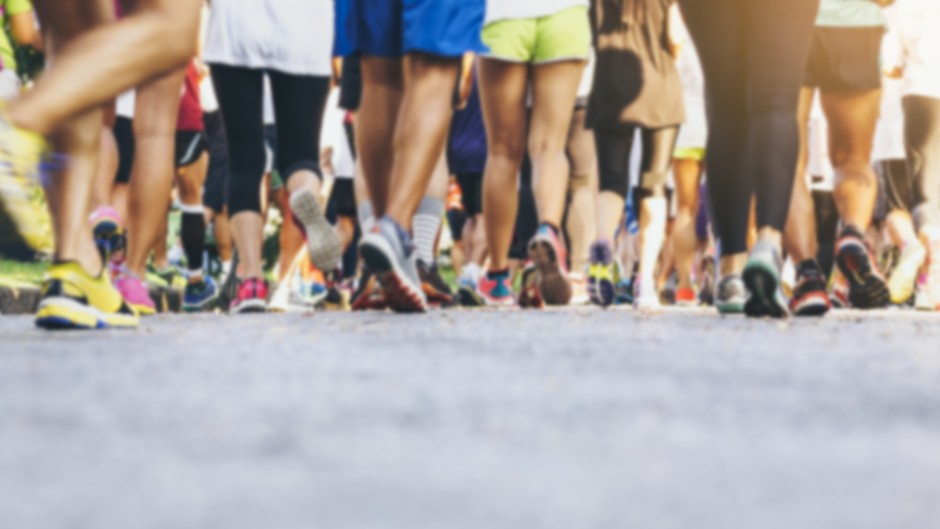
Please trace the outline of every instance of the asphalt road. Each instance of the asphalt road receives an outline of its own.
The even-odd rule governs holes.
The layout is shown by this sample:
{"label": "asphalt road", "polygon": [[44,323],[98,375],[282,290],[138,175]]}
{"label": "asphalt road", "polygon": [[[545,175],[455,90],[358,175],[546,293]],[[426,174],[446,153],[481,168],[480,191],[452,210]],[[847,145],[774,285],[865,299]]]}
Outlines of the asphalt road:
{"label": "asphalt road", "polygon": [[679,311],[656,315],[576,309],[544,312],[440,312],[418,317],[375,314],[224,316],[159,316],[132,332],[49,334],[32,329],[30,318],[0,316],[0,529],[374,528],[379,529],[793,528],[912,529],[940,527],[940,316],[844,313],[821,320],[781,323],[718,317],[706,311]]}

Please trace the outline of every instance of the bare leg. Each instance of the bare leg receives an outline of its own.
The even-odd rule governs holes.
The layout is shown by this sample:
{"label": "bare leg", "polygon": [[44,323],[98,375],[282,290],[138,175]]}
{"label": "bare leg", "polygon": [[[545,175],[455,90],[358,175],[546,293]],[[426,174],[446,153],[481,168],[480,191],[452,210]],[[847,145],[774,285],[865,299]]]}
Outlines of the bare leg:
{"label": "bare leg", "polygon": [[526,111],[525,107],[526,91],[528,83],[528,66],[489,59],[481,59],[479,67],[481,99],[488,140],[489,149],[484,176],[483,195],[483,219],[487,227],[486,234],[491,270],[503,270],[509,266],[508,258],[518,207],[518,176],[525,150]]}
{"label": "bare leg", "polygon": [[[432,175],[444,149],[452,113],[452,96],[461,59],[444,58],[421,54],[408,54],[404,59],[404,80],[405,90],[396,122],[394,137],[394,155],[390,177],[390,186],[385,213],[405,229],[410,231],[414,215],[429,185]],[[446,171],[444,171],[441,197],[446,197]]]}
{"label": "bare leg", "polygon": [[800,136],[800,147],[796,174],[789,212],[784,234],[784,242],[785,248],[795,263],[817,258],[818,250],[817,232],[814,202],[807,181],[808,137],[808,129],[814,94],[814,89],[804,87],[801,91],[798,112],[798,120]]}
{"label": "bare leg", "polygon": [[597,170],[597,159],[592,131],[587,130],[584,125],[585,109],[579,109],[574,114],[569,132],[567,149],[571,167],[570,194],[566,227],[570,240],[570,250],[571,270],[581,274],[586,266],[590,244],[597,236],[595,213],[595,196],[598,185]]}
{"label": "bare leg", "polygon": [[[394,158],[393,141],[395,128],[404,92],[404,76],[402,70],[402,60],[395,58],[363,57],[361,62],[363,82],[362,104],[357,115],[357,123],[355,130],[359,156],[357,161],[372,205],[375,219],[384,216],[386,208],[391,171],[391,162]],[[357,195],[358,201],[367,198]]]}
{"label": "bare leg", "polygon": [[[47,136],[67,118],[107,102],[123,91],[150,81],[182,67],[195,55],[200,7],[198,2],[180,2],[176,0],[126,0],[127,17],[115,23],[101,25],[74,38],[56,55],[55,66],[39,79],[34,88],[12,102],[9,107],[10,117],[16,125]],[[85,20],[102,21],[103,17],[114,18],[112,0],[74,0],[68,4],[79,4],[76,8],[67,11]],[[63,2],[54,0],[38,0],[34,3],[43,20],[47,20],[52,11],[63,7]]]}
{"label": "bare leg", "polygon": [[672,240],[677,270],[678,288],[692,288],[691,273],[695,260],[698,241],[696,230],[696,221],[699,209],[699,202],[700,186],[703,169],[701,162],[690,159],[674,159],[673,164],[673,171],[676,187],[678,209],[672,236]]}

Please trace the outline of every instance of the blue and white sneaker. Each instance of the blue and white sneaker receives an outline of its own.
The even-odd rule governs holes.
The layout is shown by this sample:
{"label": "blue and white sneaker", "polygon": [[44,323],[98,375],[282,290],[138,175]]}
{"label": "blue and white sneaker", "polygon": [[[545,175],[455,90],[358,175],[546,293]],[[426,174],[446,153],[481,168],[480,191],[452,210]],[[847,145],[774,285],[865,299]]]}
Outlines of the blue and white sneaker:
{"label": "blue and white sneaker", "polygon": [[185,286],[183,304],[183,310],[187,312],[197,312],[205,310],[211,307],[218,297],[219,293],[219,289],[213,278],[206,276],[201,282],[189,283]]}
{"label": "blue and white sneaker", "polygon": [[383,287],[386,301],[391,309],[397,312],[427,312],[427,301],[418,275],[415,251],[409,235],[393,220],[385,216],[377,221],[372,231],[364,236],[359,246],[360,253],[365,263],[376,276]]}

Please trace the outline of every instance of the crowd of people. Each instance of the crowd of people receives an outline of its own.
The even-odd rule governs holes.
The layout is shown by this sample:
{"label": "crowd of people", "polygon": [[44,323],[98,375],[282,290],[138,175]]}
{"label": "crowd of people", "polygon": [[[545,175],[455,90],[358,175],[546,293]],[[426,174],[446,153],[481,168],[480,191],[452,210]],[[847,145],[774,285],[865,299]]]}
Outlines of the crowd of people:
{"label": "crowd of people", "polygon": [[[33,83],[20,87],[1,40],[0,217],[28,244],[36,215],[20,186],[38,178],[45,188],[55,244],[35,322],[42,328],[132,327],[157,310],[151,291],[155,280],[183,289],[183,309],[248,313],[327,303],[359,310],[427,311],[430,306],[523,307],[630,304],[641,310],[712,304],[720,313],[757,317],[820,316],[835,308],[873,309],[895,305],[940,310],[940,31],[940,2],[932,0],[215,0],[209,2],[169,0],[1,0],[16,44],[43,51],[47,68]],[[276,255],[264,252],[272,219],[279,219]],[[207,259],[207,233],[215,241],[220,263],[214,271]]]}

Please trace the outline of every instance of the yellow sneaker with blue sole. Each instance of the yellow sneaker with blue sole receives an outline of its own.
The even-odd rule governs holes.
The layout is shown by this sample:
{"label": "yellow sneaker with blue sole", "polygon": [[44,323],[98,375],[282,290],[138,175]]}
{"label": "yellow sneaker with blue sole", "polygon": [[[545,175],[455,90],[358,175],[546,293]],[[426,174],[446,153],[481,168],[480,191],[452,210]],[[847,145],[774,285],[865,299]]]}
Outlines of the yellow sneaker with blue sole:
{"label": "yellow sneaker with blue sole", "polygon": [[48,329],[87,329],[134,328],[139,325],[139,318],[136,312],[128,306],[112,284],[108,274],[104,272],[97,277],[91,277],[77,262],[67,261],[52,264],[46,274],[42,289],[42,294],[35,321],[38,327]]}

